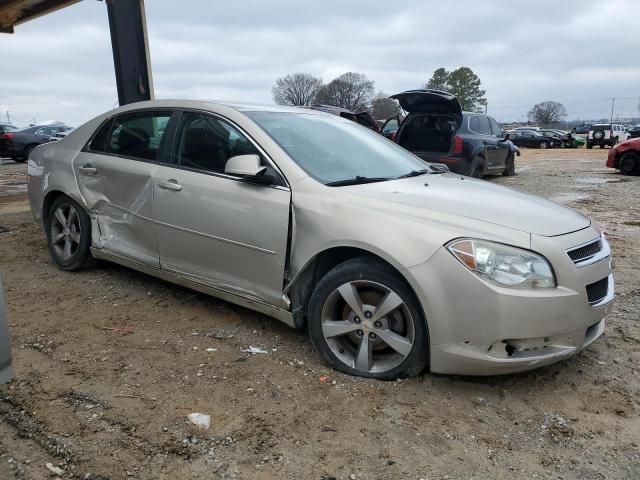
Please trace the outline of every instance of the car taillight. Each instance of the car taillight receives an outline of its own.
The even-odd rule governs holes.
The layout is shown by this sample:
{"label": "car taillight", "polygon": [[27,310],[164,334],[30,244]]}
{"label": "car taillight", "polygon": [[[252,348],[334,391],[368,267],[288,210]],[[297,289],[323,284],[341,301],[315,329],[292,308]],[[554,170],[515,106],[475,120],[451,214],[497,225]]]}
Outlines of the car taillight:
{"label": "car taillight", "polygon": [[13,133],[3,133],[1,134],[0,135],[0,139],[11,139],[15,136],[14,135]]}
{"label": "car taillight", "polygon": [[390,139],[392,142],[396,142],[397,138],[397,132],[395,132],[391,135]]}
{"label": "car taillight", "polygon": [[463,139],[461,136],[455,135],[453,141],[453,154],[454,154],[458,155],[462,153],[463,149]]}

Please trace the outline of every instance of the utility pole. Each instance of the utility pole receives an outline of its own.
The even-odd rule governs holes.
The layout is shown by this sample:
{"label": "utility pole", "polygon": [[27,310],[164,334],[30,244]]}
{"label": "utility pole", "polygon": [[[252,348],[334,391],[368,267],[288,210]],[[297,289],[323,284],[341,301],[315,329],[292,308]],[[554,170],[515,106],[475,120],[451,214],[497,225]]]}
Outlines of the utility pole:
{"label": "utility pole", "polygon": [[7,123],[11,124],[10,117],[10,111],[7,109],[6,111]]}
{"label": "utility pole", "polygon": [[485,102],[485,115],[487,115],[488,111],[488,102]]}
{"label": "utility pole", "polygon": [[611,106],[610,123],[612,123],[613,119],[614,111],[615,101],[615,97],[612,97],[611,100],[612,101]]}

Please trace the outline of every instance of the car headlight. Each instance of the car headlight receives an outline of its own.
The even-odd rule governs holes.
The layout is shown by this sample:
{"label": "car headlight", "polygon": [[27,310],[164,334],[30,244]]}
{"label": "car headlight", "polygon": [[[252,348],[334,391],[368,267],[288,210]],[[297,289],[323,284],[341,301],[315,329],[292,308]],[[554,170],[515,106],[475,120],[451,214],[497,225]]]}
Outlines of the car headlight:
{"label": "car headlight", "polygon": [[507,287],[534,288],[555,288],[556,284],[551,266],[545,258],[530,251],[497,243],[474,239],[460,239],[447,245],[448,250],[465,266],[475,274],[500,286]]}

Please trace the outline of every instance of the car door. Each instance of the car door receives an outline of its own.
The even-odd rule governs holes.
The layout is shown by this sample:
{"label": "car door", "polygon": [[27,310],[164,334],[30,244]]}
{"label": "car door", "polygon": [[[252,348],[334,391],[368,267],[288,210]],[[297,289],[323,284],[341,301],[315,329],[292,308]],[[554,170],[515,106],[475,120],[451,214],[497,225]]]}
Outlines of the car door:
{"label": "car door", "polygon": [[98,233],[93,239],[96,246],[146,265],[159,268],[159,259],[155,227],[153,221],[153,176],[158,167],[157,162],[164,136],[164,131],[172,115],[171,111],[148,110],[122,114],[102,125],[86,147],[74,159],[73,168],[84,203],[95,217],[94,227]]}
{"label": "car door", "polygon": [[482,143],[484,147],[486,157],[487,167],[489,169],[495,169],[498,162],[498,150],[497,139],[493,134],[488,117],[481,115],[477,115],[478,123],[478,129],[477,133],[480,134]]}
{"label": "car door", "polygon": [[491,126],[492,133],[496,140],[496,158],[495,162],[496,166],[501,167],[506,166],[506,161],[510,154],[510,149],[508,141],[504,141],[505,133],[502,128],[494,118],[488,117],[489,122]]}
{"label": "car door", "polygon": [[[266,154],[246,133],[226,119],[215,115],[185,110],[177,124],[172,153],[172,164],[160,167],[154,174],[154,218],[157,224],[161,268],[192,280],[250,299],[281,306],[288,237],[291,194],[286,183]],[[224,173],[226,161],[234,155],[257,154],[275,180],[274,185],[258,185]]]}

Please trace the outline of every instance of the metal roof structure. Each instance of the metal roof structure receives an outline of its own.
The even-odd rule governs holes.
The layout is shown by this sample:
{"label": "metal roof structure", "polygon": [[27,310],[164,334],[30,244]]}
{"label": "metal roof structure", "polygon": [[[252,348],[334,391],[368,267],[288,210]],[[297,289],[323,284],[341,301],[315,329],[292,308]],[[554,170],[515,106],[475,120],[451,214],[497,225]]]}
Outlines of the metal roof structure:
{"label": "metal roof structure", "polygon": [[81,0],[0,0],[0,33],[14,33],[14,27],[21,24],[78,2]]}

